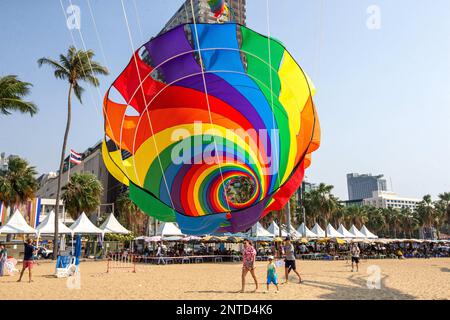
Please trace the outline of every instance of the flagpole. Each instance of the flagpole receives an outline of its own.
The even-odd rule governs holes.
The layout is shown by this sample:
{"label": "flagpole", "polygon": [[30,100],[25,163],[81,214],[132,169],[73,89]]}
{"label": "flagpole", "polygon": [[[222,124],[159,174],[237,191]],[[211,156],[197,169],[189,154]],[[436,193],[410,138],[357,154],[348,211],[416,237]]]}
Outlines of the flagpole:
{"label": "flagpole", "polygon": [[[67,183],[70,183],[70,179],[71,163],[71,156],[69,156],[68,167],[68,178]],[[63,222],[65,225],[66,221],[66,209],[64,206],[63,217]]]}

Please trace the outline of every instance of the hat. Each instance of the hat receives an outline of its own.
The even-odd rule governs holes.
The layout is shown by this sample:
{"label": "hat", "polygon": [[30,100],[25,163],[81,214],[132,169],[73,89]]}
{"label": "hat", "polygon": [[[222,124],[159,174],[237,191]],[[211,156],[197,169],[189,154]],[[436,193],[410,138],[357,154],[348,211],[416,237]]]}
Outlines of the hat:
{"label": "hat", "polygon": [[287,236],[285,239],[285,241],[290,241],[291,240],[290,236]]}
{"label": "hat", "polygon": [[272,256],[268,256],[268,260],[274,260],[274,256],[270,255]]}

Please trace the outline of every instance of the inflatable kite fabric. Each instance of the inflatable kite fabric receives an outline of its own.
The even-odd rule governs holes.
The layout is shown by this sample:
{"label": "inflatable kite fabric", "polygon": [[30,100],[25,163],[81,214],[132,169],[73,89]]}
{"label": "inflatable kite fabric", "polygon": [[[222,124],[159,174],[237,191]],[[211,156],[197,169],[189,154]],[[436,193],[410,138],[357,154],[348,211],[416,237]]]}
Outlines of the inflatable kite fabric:
{"label": "inflatable kite fabric", "polygon": [[[312,97],[315,89],[308,77],[281,43],[235,23],[220,24],[187,24],[179,26],[154,38],[137,50],[125,69],[110,87],[104,99],[105,137],[103,144],[104,161],[110,173],[129,188],[130,199],[145,213],[161,221],[177,222],[183,233],[196,235],[246,231],[270,211],[281,210],[301,184],[305,168],[310,165],[311,154],[320,145],[320,127]],[[247,197],[232,192],[234,188],[245,188]]]}
{"label": "inflatable kite fabric", "polygon": [[208,0],[208,3],[211,9],[211,10],[214,14],[215,18],[219,18],[225,13],[227,9],[227,4],[226,6],[225,0]]}

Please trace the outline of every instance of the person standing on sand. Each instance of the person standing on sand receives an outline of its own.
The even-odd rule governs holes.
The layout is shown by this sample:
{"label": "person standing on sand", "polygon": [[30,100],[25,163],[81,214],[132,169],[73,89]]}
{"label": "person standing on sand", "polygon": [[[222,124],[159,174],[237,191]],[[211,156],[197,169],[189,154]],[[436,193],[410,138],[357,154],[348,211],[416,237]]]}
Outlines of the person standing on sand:
{"label": "person standing on sand", "polygon": [[2,244],[0,244],[0,276],[3,276],[5,272],[5,265],[7,261],[7,251],[4,245]]}
{"label": "person standing on sand", "polygon": [[353,243],[351,247],[351,254],[352,268],[352,272],[354,272],[354,267],[356,264],[356,272],[360,271],[359,270],[359,263],[360,253],[360,249],[357,243]]}
{"label": "person standing on sand", "polygon": [[288,283],[288,276],[291,270],[293,270],[296,275],[297,275],[299,279],[299,283],[303,282],[302,281],[300,274],[297,272],[296,267],[296,259],[294,250],[294,246],[292,244],[290,240],[290,237],[286,237],[285,242],[285,243],[282,249],[283,249],[285,256],[285,283]]}
{"label": "person standing on sand", "polygon": [[29,272],[29,282],[32,282],[32,271],[34,260],[33,262],[33,257],[35,254],[35,248],[32,244],[32,240],[28,239],[24,244],[24,252],[23,267],[18,281],[16,282],[21,282],[24,273],[27,268],[28,268]]}
{"label": "person standing on sand", "polygon": [[256,292],[258,288],[258,282],[255,273],[255,267],[256,251],[249,240],[245,240],[244,243],[244,247],[242,255],[243,260],[242,277],[242,288],[240,292],[243,293],[245,290],[245,281],[247,273],[250,272],[254,280],[255,284],[255,290],[252,292]]}

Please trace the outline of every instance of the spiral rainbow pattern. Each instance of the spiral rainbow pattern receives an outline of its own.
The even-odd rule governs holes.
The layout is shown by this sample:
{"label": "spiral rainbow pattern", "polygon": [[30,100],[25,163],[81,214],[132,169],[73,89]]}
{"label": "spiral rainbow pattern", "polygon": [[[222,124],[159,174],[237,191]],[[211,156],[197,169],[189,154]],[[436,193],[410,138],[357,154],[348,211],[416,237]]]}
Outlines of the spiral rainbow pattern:
{"label": "spiral rainbow pattern", "polygon": [[[162,221],[177,222],[184,233],[197,235],[218,232],[237,232],[247,230],[271,210],[280,210],[301,184],[305,168],[309,166],[311,155],[320,145],[320,125],[312,98],[315,89],[311,81],[280,42],[234,23],[222,24],[187,24],[179,26],[149,41],[136,52],[125,69],[109,88],[104,100],[105,136],[103,144],[103,157],[108,170],[116,179],[129,186],[131,200],[144,212]],[[254,192],[246,203],[231,203],[225,193],[227,184],[244,175],[255,184]]]}

